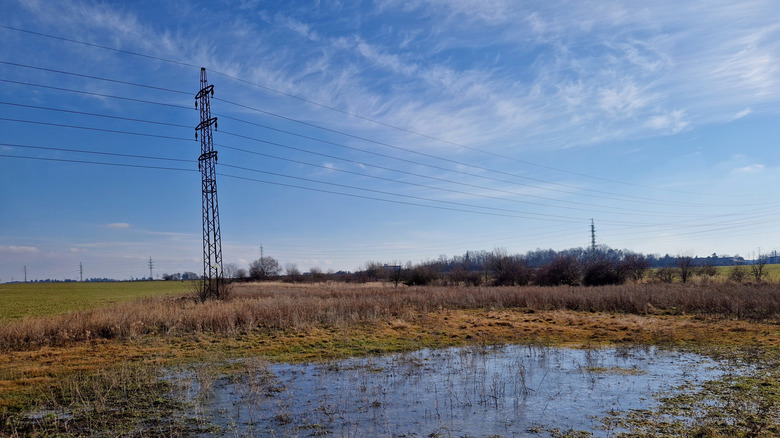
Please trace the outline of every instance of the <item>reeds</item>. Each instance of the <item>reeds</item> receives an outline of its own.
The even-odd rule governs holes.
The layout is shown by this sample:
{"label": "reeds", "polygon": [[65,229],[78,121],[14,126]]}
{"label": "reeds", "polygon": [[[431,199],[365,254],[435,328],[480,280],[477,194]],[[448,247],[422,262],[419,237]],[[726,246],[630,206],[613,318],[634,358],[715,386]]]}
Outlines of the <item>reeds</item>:
{"label": "reeds", "polygon": [[770,283],[747,285],[732,283],[692,284],[641,284],[595,287],[416,287],[394,288],[381,285],[351,285],[340,283],[300,286],[265,283],[237,284],[231,300],[200,303],[188,298],[145,299],[113,306],[49,317],[24,319],[0,325],[0,350],[7,351],[93,339],[127,339],[144,335],[170,335],[202,332],[235,333],[259,328],[284,330],[351,325],[363,322],[403,320],[445,309],[518,308],[527,311],[559,310],[637,314],[699,314],[758,320],[775,318],[780,312],[780,284]]}

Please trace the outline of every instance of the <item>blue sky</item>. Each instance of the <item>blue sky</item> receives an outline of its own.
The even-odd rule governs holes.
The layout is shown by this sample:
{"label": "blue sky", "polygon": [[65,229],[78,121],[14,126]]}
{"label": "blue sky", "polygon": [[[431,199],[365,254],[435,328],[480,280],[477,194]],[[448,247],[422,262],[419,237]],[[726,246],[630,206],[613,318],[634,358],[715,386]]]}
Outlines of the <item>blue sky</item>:
{"label": "blue sky", "polygon": [[780,248],[780,122],[780,10],[773,1],[705,2],[530,2],[474,0],[267,2],[188,1],[122,2],[8,0],[0,3],[0,144],[0,282],[30,278],[78,278],[80,262],[86,277],[128,278],[146,276],[151,256],[155,273],[202,270],[199,144],[193,135],[199,116],[193,105],[202,65],[216,91],[210,107],[220,122],[213,141],[219,154],[218,185],[224,262],[246,267],[261,252],[302,269],[356,270],[366,261],[413,262],[497,247],[521,253],[538,248],[562,249],[589,245],[592,217],[600,244],[647,253],[751,255]]}

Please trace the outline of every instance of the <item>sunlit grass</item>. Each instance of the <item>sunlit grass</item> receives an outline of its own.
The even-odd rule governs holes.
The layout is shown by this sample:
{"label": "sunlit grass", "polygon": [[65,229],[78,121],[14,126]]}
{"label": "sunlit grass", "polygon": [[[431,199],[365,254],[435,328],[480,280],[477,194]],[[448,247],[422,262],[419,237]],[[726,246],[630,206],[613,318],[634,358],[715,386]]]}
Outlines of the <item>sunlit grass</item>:
{"label": "sunlit grass", "polygon": [[27,317],[35,317],[62,314],[74,311],[90,309],[143,298],[187,294],[190,288],[190,282],[168,281],[145,281],[143,282],[103,282],[35,283],[0,284],[0,323]]}
{"label": "sunlit grass", "polygon": [[[0,418],[19,418],[10,413],[36,405],[41,393],[69,381],[90,382],[96,372],[127,363],[158,367],[216,358],[259,357],[274,361],[316,361],[458,345],[515,343],[585,347],[613,345],[665,345],[669,346],[735,348],[753,345],[762,349],[780,349],[780,283],[744,284],[715,281],[690,284],[635,284],[601,287],[401,287],[378,283],[362,285],[337,283],[294,285],[279,283],[235,284],[231,300],[200,303],[191,298],[179,299],[190,291],[187,283],[172,282],[93,284],[92,296],[79,298],[85,284],[59,284],[41,294],[31,284],[21,302],[32,304],[37,300],[64,300],[57,315],[43,311],[43,316],[8,319],[0,323]],[[68,293],[79,305],[67,302]],[[93,400],[84,404],[94,411]]]}

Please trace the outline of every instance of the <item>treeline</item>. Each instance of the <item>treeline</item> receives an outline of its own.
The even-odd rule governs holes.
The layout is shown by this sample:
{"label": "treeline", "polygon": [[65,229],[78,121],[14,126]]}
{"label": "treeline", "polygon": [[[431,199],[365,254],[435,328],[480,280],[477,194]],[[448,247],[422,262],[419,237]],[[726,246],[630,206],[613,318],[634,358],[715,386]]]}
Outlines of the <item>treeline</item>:
{"label": "treeline", "polygon": [[668,283],[679,281],[685,283],[697,276],[714,277],[719,273],[715,266],[729,266],[728,277],[735,282],[753,281],[760,282],[766,279],[768,257],[764,256],[746,265],[741,257],[719,257],[714,254],[710,257],[670,256],[659,257],[601,246],[594,251],[588,248],[576,248],[559,251],[538,249],[523,254],[510,254],[504,249],[489,251],[470,251],[460,256],[441,256],[435,260],[424,261],[417,264],[394,262],[390,263],[368,262],[356,272],[325,272],[316,266],[303,273],[293,264],[286,264],[283,270],[273,257],[264,257],[251,263],[249,271],[226,265],[226,277],[239,281],[280,280],[290,282],[312,282],[335,281],[362,283],[380,281],[409,285],[439,285],[504,286],[525,285],[552,286],[567,285],[600,286],[647,280]]}

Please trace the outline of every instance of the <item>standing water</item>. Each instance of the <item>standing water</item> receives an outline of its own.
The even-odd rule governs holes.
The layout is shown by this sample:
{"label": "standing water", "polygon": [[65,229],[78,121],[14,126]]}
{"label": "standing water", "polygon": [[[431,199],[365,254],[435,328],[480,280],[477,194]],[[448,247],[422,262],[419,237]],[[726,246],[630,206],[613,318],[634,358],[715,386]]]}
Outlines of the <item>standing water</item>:
{"label": "standing water", "polygon": [[255,363],[248,373],[215,382],[199,407],[203,417],[227,435],[239,436],[432,437],[500,437],[548,435],[557,431],[587,431],[596,436],[609,436],[618,431],[605,429],[601,420],[611,412],[651,408],[657,404],[654,395],[685,384],[696,385],[720,376],[716,362],[704,356],[655,348],[579,349],[507,345],[494,347],[468,347],[420,351],[383,357],[359,358],[332,362],[296,365]]}

